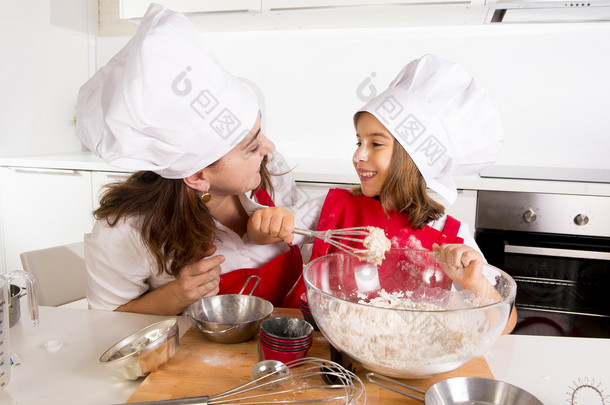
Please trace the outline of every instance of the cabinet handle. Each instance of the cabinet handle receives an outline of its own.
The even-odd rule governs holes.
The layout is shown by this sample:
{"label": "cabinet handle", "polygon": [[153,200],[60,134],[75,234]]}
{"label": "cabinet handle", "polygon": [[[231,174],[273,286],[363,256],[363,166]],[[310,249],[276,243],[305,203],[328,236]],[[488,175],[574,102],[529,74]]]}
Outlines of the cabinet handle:
{"label": "cabinet handle", "polygon": [[31,173],[37,173],[60,174],[73,175],[77,174],[77,170],[65,169],[61,169],[39,168],[32,168],[14,167],[10,167],[10,169],[16,172]]}
{"label": "cabinet handle", "polygon": [[586,251],[567,249],[543,248],[527,246],[505,245],[504,252],[509,253],[531,255],[550,256],[580,259],[610,260],[610,253],[595,251]]}
{"label": "cabinet handle", "polygon": [[109,174],[105,175],[109,178],[116,179],[125,179],[131,176],[131,174],[130,173],[126,173],[124,174]]}

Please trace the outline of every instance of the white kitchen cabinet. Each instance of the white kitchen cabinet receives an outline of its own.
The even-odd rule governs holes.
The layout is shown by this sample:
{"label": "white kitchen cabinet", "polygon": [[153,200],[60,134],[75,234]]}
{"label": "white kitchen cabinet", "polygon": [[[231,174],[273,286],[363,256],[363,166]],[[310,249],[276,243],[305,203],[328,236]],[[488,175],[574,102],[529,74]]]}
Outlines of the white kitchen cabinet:
{"label": "white kitchen cabinet", "polygon": [[22,252],[82,241],[84,233],[90,232],[92,227],[91,176],[89,171],[35,168],[9,167],[0,167],[0,214],[2,221],[3,251],[2,271],[12,271],[23,268],[19,256]]}
{"label": "white kitchen cabinet", "polygon": [[475,229],[476,210],[477,198],[477,190],[458,190],[458,196],[454,204],[450,205],[437,194],[431,191],[428,191],[429,195],[443,205],[447,214],[468,225],[472,234],[474,235]]}

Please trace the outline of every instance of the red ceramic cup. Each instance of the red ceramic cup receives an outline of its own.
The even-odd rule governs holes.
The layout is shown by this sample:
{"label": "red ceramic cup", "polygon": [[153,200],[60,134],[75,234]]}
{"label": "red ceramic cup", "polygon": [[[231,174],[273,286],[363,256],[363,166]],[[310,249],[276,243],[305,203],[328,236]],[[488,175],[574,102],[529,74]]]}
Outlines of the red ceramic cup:
{"label": "red ceramic cup", "polygon": [[305,357],[310,347],[295,351],[283,351],[270,348],[260,342],[259,343],[259,358],[262,360],[277,360],[286,363],[303,358]]}
{"label": "red ceramic cup", "polygon": [[270,340],[261,334],[259,336],[259,340],[268,346],[280,349],[284,348],[290,350],[290,349],[303,348],[307,346],[311,346],[313,339],[313,335],[308,339],[304,341],[298,342],[278,342]]}

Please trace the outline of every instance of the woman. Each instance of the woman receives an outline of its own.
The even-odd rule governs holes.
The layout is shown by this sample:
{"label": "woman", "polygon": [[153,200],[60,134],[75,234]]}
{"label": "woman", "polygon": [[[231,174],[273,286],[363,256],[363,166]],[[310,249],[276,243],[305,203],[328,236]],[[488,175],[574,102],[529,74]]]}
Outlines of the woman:
{"label": "woman", "polygon": [[[137,172],[124,182],[111,185],[102,198],[93,232],[85,237],[85,256],[88,274],[88,297],[90,308],[168,315],[180,314],[192,302],[211,295],[238,292],[250,274],[260,275],[261,281],[254,294],[270,300],[275,305],[296,305],[298,300],[288,294],[301,274],[302,262],[298,248],[282,244],[262,246],[250,242],[246,235],[246,223],[251,212],[266,206],[273,206],[274,184],[279,186],[274,196],[285,203],[295,200],[294,183],[288,175],[273,177],[269,172],[286,172],[287,165],[262,132],[256,97],[248,87],[220,66],[194,26],[182,15],[153,4],[145,15],[136,34],[122,50],[80,89],[77,112],[77,135],[88,148],[111,164]],[[252,191],[252,200],[245,194]]]}

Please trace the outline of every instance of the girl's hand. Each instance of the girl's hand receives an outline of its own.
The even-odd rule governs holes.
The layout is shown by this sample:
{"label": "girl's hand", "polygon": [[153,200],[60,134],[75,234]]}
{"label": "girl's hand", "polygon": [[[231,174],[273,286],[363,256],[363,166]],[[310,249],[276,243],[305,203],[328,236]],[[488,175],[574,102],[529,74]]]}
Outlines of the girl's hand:
{"label": "girl's hand", "polygon": [[221,270],[220,265],[226,258],[221,255],[211,257],[216,251],[216,247],[214,246],[206,252],[206,256],[202,259],[188,264],[181,268],[175,278],[174,282],[177,286],[176,293],[180,301],[188,301],[189,304],[203,298],[218,294]]}
{"label": "girl's hand", "polygon": [[450,278],[464,288],[472,291],[476,293],[481,293],[487,289],[486,284],[489,284],[482,273],[483,263],[483,257],[479,252],[469,246],[462,244],[447,244],[440,246],[436,242],[433,246],[433,252],[440,266],[447,275]]}
{"label": "girl's hand", "polygon": [[257,244],[268,244],[283,241],[288,244],[292,243],[294,236],[292,232],[294,228],[294,215],[289,211],[283,208],[277,207],[270,207],[257,210],[249,217],[247,228],[247,232],[250,239]]}

